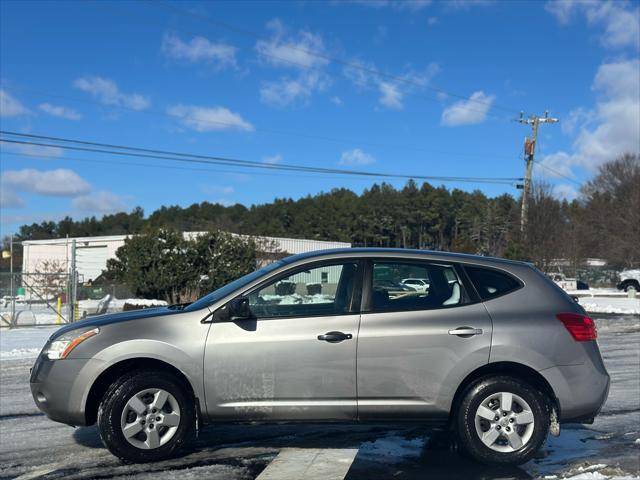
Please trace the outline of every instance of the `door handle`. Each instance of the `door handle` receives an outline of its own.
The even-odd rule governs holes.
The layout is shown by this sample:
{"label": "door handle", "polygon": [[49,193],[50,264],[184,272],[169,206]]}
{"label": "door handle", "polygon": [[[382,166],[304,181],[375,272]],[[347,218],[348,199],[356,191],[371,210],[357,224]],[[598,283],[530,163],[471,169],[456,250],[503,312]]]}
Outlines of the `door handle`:
{"label": "door handle", "polygon": [[337,331],[332,331],[325,334],[316,336],[318,340],[325,341],[331,343],[338,343],[343,341],[353,339],[352,334],[348,333],[345,333]]}
{"label": "door handle", "polygon": [[484,330],[470,327],[461,327],[447,331],[449,335],[454,335],[464,337],[469,337],[483,334],[483,331]]}

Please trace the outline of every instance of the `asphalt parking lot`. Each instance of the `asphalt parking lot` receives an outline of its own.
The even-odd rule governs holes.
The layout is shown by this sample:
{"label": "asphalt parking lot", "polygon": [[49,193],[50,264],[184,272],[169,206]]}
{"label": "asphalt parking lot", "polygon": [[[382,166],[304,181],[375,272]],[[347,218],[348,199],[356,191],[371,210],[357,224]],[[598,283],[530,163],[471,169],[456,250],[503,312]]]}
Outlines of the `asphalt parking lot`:
{"label": "asphalt parking lot", "polygon": [[178,478],[185,480],[192,478],[225,479],[281,478],[284,471],[293,472],[291,478],[303,478],[389,479],[472,479],[588,478],[601,480],[611,478],[637,478],[640,472],[640,318],[636,316],[597,316],[600,346],[612,380],[609,398],[601,414],[593,425],[564,427],[560,438],[550,437],[540,456],[520,467],[492,468],[478,465],[461,456],[429,430],[419,426],[368,425],[347,426],[287,425],[261,426],[216,426],[206,428],[200,436],[193,452],[182,458],[145,465],[123,465],[102,446],[95,427],[72,428],[50,421],[36,409],[29,392],[28,375],[33,359],[3,359],[0,371],[0,478],[45,479],[133,478],[138,479]]}

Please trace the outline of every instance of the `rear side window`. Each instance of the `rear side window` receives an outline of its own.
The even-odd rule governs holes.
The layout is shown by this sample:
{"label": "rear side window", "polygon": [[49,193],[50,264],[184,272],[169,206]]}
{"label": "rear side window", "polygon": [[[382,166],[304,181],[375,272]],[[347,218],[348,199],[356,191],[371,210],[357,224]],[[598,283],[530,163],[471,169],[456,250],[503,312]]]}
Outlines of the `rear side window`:
{"label": "rear side window", "polygon": [[464,268],[482,299],[486,300],[506,294],[520,288],[521,283],[510,275],[504,272],[486,268],[465,266]]}
{"label": "rear side window", "polygon": [[449,307],[453,307],[469,303],[467,296],[453,266],[440,264],[421,262],[399,262],[387,260],[373,261],[371,284],[371,295],[370,308],[372,312],[427,310]]}

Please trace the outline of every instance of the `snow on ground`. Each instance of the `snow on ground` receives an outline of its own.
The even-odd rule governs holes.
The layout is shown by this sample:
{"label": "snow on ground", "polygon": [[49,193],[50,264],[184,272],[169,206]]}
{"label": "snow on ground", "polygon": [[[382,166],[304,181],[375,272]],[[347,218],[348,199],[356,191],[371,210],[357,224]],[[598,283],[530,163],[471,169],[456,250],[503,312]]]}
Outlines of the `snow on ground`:
{"label": "snow on ground", "polygon": [[36,357],[52,333],[56,331],[59,327],[40,327],[8,329],[0,329],[0,360],[12,360],[32,358]]}
{"label": "snow on ground", "polygon": [[627,297],[628,293],[618,289],[614,288],[591,288],[587,290],[565,290],[569,295],[581,297]]}
{"label": "snow on ground", "polygon": [[592,313],[620,314],[629,315],[640,315],[640,297],[636,298],[622,298],[614,297],[610,298],[600,297],[579,297],[579,303],[587,312]]}

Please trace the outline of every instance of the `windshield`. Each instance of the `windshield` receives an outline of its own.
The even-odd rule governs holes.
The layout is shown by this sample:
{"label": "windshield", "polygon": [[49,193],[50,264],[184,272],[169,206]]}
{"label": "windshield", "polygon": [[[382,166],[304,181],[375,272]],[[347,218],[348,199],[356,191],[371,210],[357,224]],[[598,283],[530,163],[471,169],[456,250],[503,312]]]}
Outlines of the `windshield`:
{"label": "windshield", "polygon": [[184,311],[195,311],[206,307],[214,303],[228,295],[234,291],[248,284],[285,264],[285,262],[281,260],[265,266],[255,271],[241,277],[227,284],[199,299],[186,307]]}

